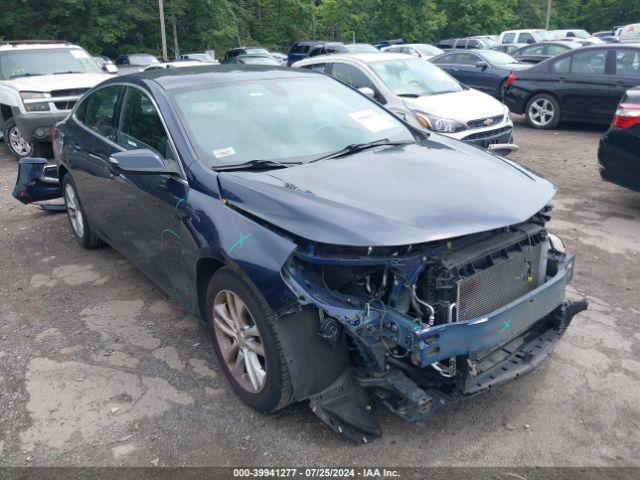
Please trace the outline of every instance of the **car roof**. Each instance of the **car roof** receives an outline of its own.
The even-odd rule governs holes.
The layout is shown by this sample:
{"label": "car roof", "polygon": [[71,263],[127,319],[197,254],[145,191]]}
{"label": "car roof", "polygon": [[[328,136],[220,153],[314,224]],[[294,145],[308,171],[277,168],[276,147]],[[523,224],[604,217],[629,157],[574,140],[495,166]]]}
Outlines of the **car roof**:
{"label": "car roof", "polygon": [[509,30],[502,32],[503,34],[506,33],[511,33],[530,32],[537,32],[546,31],[543,29],[518,29],[514,30]]}
{"label": "car roof", "polygon": [[107,80],[100,85],[115,83],[130,83],[147,86],[151,82],[159,85],[165,90],[169,90],[234,82],[246,80],[264,80],[280,78],[302,78],[309,77],[316,78],[318,74],[310,71],[272,65],[252,65],[229,64],[225,65],[212,65],[175,68],[166,68],[133,73],[119,76]]}
{"label": "car roof", "polygon": [[380,52],[378,53],[357,53],[343,54],[323,55],[314,57],[296,62],[296,64],[305,65],[316,63],[325,63],[329,60],[334,61],[338,60],[351,61],[367,64],[382,60],[416,58],[410,55],[399,53],[390,53]]}
{"label": "car roof", "polygon": [[10,42],[4,42],[0,41],[0,51],[14,51],[23,50],[46,49],[63,49],[76,48],[80,49],[81,47],[77,45],[60,41],[46,41],[41,41]]}

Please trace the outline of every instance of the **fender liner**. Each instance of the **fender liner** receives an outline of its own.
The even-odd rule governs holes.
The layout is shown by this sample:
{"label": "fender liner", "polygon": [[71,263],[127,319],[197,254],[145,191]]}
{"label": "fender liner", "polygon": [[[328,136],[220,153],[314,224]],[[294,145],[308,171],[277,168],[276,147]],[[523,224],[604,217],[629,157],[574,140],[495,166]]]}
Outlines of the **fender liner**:
{"label": "fender liner", "polygon": [[339,333],[335,347],[319,335],[319,313],[315,307],[305,307],[301,311],[280,317],[273,325],[284,353],[290,373],[296,401],[309,400],[312,411],[325,423],[335,431],[353,441],[365,443],[380,436],[380,430],[377,419],[373,416],[368,395],[363,387],[356,381],[348,351],[344,345],[344,332]]}

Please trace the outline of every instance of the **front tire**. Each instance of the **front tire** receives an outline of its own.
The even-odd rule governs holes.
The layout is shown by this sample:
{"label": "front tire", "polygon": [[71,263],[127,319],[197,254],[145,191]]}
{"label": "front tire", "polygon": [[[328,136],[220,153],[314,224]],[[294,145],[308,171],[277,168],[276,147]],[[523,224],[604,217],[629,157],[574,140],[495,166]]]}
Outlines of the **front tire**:
{"label": "front tire", "polygon": [[14,118],[12,117],[5,121],[4,129],[3,133],[5,141],[10,151],[18,160],[30,156],[33,152],[33,143],[23,138],[19,131],[19,130]]}
{"label": "front tire", "polygon": [[525,112],[527,120],[530,126],[537,129],[553,129],[559,124],[560,118],[560,106],[556,99],[551,95],[546,93],[541,93],[531,98],[526,107]]}
{"label": "front tire", "polygon": [[209,329],[216,355],[231,386],[244,403],[261,412],[272,412],[285,407],[294,401],[293,390],[289,372],[280,343],[272,326],[273,314],[263,300],[258,297],[239,275],[228,268],[222,268],[213,275],[208,286],[206,300]]}
{"label": "front tire", "polygon": [[100,246],[102,242],[98,236],[93,232],[87,221],[86,215],[79,198],[75,184],[69,173],[63,176],[63,193],[68,217],[73,234],[76,240],[83,248],[90,249]]}

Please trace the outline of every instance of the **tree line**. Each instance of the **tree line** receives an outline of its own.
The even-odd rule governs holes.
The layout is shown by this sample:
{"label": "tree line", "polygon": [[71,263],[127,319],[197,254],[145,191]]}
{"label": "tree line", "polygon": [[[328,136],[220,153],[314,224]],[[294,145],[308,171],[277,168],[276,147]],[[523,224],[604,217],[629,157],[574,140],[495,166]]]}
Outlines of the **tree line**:
{"label": "tree line", "polygon": [[[371,43],[381,39],[402,38],[407,41],[432,43],[442,38],[483,34],[495,34],[507,29],[544,27],[548,0],[164,0],[165,20],[170,57],[177,52],[200,51],[213,48],[218,55],[228,48],[239,45],[260,45],[285,51],[295,41],[312,38],[350,42],[354,36],[357,42]],[[103,54],[113,57],[121,53],[146,52],[159,55],[161,47],[158,0],[3,0],[0,15],[0,39],[64,39],[81,45],[94,54]],[[553,0],[550,28],[583,28],[591,31],[611,29],[615,25],[640,22],[640,0]]]}

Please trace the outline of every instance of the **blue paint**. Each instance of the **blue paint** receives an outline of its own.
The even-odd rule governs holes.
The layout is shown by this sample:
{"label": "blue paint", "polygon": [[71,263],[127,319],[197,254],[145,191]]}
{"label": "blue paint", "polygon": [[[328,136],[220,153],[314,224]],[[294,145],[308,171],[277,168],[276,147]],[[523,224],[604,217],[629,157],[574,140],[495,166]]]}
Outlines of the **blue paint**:
{"label": "blue paint", "polygon": [[511,319],[510,319],[506,321],[503,321],[503,326],[499,333],[501,334],[511,327]]}
{"label": "blue paint", "polygon": [[242,248],[244,245],[244,241],[252,237],[253,236],[251,233],[247,234],[240,233],[240,237],[238,241],[231,246],[233,247],[230,248],[228,253],[230,254],[237,248]]}

